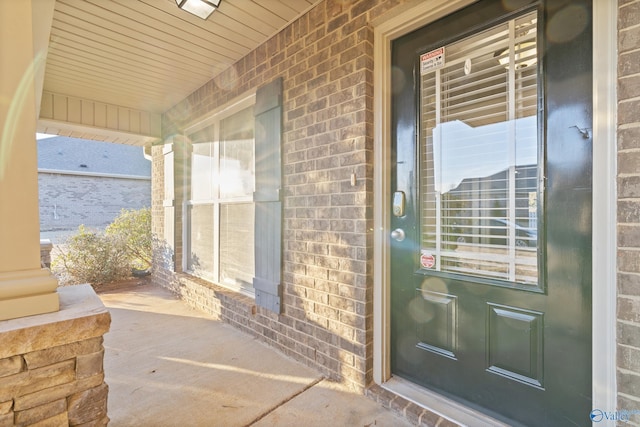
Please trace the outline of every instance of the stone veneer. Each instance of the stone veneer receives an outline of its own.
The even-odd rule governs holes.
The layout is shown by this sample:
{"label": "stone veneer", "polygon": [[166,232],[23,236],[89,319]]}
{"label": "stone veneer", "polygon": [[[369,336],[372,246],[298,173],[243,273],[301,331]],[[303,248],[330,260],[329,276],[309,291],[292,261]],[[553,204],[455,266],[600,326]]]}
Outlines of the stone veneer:
{"label": "stone veneer", "polygon": [[40,254],[41,264],[43,268],[50,268],[51,264],[51,254],[53,247],[51,240],[47,239],[40,239]]}
{"label": "stone veneer", "polygon": [[59,288],[60,312],[0,321],[0,427],[19,426],[103,426],[108,424],[107,409],[108,385],[104,382],[103,363],[104,354],[103,335],[109,331],[111,316],[89,284],[77,286]]}

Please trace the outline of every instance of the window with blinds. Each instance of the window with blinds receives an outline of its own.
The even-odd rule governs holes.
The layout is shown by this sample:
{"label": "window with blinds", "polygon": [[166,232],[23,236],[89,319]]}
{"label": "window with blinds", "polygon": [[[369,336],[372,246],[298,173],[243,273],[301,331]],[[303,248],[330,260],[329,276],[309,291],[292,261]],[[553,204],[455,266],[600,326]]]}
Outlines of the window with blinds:
{"label": "window with blinds", "polygon": [[186,225],[187,239],[185,251],[186,270],[190,273],[205,279],[248,294],[254,294],[252,282],[255,268],[254,257],[254,214],[253,193],[255,185],[254,124],[253,106],[216,120],[210,125],[189,135],[192,143],[192,149],[189,165],[190,198],[186,204]]}
{"label": "window with blinds", "polygon": [[538,163],[537,84],[536,13],[530,13],[421,56],[420,148],[421,268],[530,285],[538,284],[538,217]]}

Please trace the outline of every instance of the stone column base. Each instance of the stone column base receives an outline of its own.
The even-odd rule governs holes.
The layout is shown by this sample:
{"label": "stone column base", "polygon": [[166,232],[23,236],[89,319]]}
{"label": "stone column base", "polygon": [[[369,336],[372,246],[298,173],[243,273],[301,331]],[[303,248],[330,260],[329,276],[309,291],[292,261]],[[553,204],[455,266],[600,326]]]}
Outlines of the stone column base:
{"label": "stone column base", "polygon": [[61,425],[77,426],[82,425],[100,426],[108,424],[107,409],[108,385],[104,382],[103,361],[104,357],[103,336],[110,328],[110,314],[89,285],[60,287],[55,297],[60,296],[60,312],[0,321],[0,402],[0,426]]}

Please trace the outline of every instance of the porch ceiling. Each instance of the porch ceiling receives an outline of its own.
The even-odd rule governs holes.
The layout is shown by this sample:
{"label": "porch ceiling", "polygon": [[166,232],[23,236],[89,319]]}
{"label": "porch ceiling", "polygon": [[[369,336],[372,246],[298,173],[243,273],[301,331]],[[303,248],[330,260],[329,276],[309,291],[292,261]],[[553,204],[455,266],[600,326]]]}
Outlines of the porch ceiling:
{"label": "porch ceiling", "polygon": [[[206,21],[179,9],[174,0],[56,0],[44,77],[44,93],[69,99],[76,103],[92,103],[123,108],[158,116],[251,51],[319,2],[319,0],[223,0],[219,8]],[[56,126],[47,121],[49,131],[55,131]],[[92,127],[93,123],[78,123]],[[60,122],[71,122],[64,117]],[[70,133],[59,129],[59,134]]]}

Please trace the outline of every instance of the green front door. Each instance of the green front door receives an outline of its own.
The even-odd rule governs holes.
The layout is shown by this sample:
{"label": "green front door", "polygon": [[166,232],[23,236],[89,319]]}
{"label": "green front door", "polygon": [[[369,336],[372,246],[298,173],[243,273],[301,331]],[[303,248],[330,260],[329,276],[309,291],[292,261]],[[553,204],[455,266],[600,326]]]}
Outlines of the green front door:
{"label": "green front door", "polygon": [[391,355],[392,373],[464,403],[512,425],[588,425],[591,408],[591,210],[592,145],[591,6],[589,0],[536,2],[483,0],[393,42],[392,152],[391,289]]}

